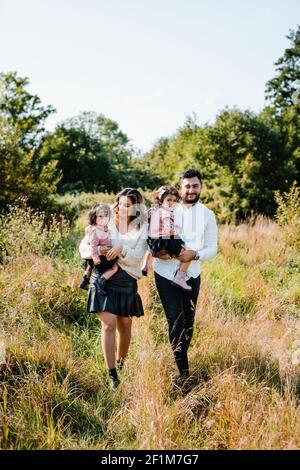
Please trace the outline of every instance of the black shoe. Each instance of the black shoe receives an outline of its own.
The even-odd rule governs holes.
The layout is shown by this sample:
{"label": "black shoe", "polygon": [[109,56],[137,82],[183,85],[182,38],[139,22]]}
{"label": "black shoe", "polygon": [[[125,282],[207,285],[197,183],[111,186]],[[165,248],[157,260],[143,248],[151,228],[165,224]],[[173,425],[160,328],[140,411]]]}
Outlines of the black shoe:
{"label": "black shoe", "polygon": [[119,386],[120,382],[118,378],[116,368],[113,368],[108,370],[108,373],[110,381],[110,387],[114,390]]}
{"label": "black shoe", "polygon": [[107,294],[106,287],[107,280],[102,276],[96,280],[95,283],[96,288],[98,293],[104,295],[106,295]]}
{"label": "black shoe", "polygon": [[79,286],[79,288],[87,290],[89,286],[90,279],[85,275],[84,276]]}
{"label": "black shoe", "polygon": [[181,372],[178,376],[175,376],[172,380],[172,382],[175,388],[180,389],[180,391],[184,393],[188,393],[192,388],[193,385],[192,382],[191,378],[188,371],[183,371],[185,372]]}

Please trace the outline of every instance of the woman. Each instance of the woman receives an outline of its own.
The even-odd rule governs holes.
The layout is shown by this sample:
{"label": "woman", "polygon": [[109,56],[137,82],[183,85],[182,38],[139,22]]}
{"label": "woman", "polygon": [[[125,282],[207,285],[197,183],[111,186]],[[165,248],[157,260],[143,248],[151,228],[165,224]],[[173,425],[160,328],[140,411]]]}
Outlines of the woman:
{"label": "woman", "polygon": [[116,329],[119,334],[117,348],[117,362],[121,367],[128,352],[131,338],[132,316],[140,317],[144,315],[142,302],[137,290],[137,281],[142,275],[140,264],[147,248],[147,227],[142,194],[138,190],[131,188],[126,188],[118,194],[114,209],[115,215],[109,226],[112,243],[112,248],[101,247],[100,254],[105,255],[107,260],[117,259],[118,271],[106,284],[106,295],[101,289],[97,289],[97,282],[101,275],[101,264],[93,268],[88,298],[87,311],[90,313],[97,312],[102,325],[101,341],[105,362],[112,388],[117,388],[119,381],[116,369],[116,354],[115,350],[116,340]]}

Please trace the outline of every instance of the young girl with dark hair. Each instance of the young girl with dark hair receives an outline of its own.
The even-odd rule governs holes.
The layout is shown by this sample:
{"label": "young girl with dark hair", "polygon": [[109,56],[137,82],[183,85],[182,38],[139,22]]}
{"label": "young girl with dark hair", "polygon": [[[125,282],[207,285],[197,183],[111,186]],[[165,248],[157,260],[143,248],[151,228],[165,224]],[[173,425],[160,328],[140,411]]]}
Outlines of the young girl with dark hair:
{"label": "young girl with dark hair", "polygon": [[[162,186],[155,194],[155,202],[147,212],[148,216],[148,250],[143,261],[142,268],[143,275],[146,275],[149,267],[149,262],[151,255],[155,257],[167,254],[173,257],[178,257],[185,249],[184,243],[180,236],[180,233],[182,228],[179,224],[179,220],[176,220],[176,216],[175,211],[181,198],[177,189],[171,186]],[[174,276],[172,284],[185,290],[190,292],[191,288],[187,283],[187,271],[190,263],[184,263],[182,262]]]}
{"label": "young girl with dark hair", "polygon": [[104,294],[106,293],[105,287],[106,283],[118,270],[118,266],[116,262],[108,261],[105,256],[99,255],[99,247],[104,246],[111,248],[112,246],[111,240],[108,231],[108,224],[111,217],[111,210],[109,206],[105,204],[95,204],[89,212],[89,224],[85,230],[86,235],[81,242],[79,248],[80,253],[84,261],[86,270],[83,278],[79,286],[80,288],[85,289],[88,287],[92,271],[94,266],[98,266],[100,275],[97,281],[97,289]]}

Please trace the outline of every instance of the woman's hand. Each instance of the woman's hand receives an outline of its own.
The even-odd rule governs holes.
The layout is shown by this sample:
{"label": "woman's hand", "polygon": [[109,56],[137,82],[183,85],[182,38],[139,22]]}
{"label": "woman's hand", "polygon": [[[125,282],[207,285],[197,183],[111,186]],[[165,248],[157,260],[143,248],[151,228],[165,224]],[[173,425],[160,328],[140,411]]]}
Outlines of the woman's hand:
{"label": "woman's hand", "polygon": [[120,245],[115,248],[111,248],[106,254],[106,258],[107,260],[111,260],[116,258],[120,256],[122,252],[123,248],[122,245]]}
{"label": "woman's hand", "polygon": [[111,250],[111,246],[103,245],[104,246],[100,246],[99,245],[98,250],[100,257],[101,255],[106,256],[107,252]]}

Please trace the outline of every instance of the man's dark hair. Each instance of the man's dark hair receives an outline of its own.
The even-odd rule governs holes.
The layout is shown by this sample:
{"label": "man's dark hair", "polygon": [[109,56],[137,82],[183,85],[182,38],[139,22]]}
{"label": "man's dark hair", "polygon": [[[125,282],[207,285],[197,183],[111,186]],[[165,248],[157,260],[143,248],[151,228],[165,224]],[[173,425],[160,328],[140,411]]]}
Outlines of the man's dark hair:
{"label": "man's dark hair", "polygon": [[199,171],[193,168],[191,168],[187,170],[181,175],[181,180],[185,179],[186,178],[190,178],[197,177],[199,179],[200,183],[202,183],[202,179],[201,175]]}

